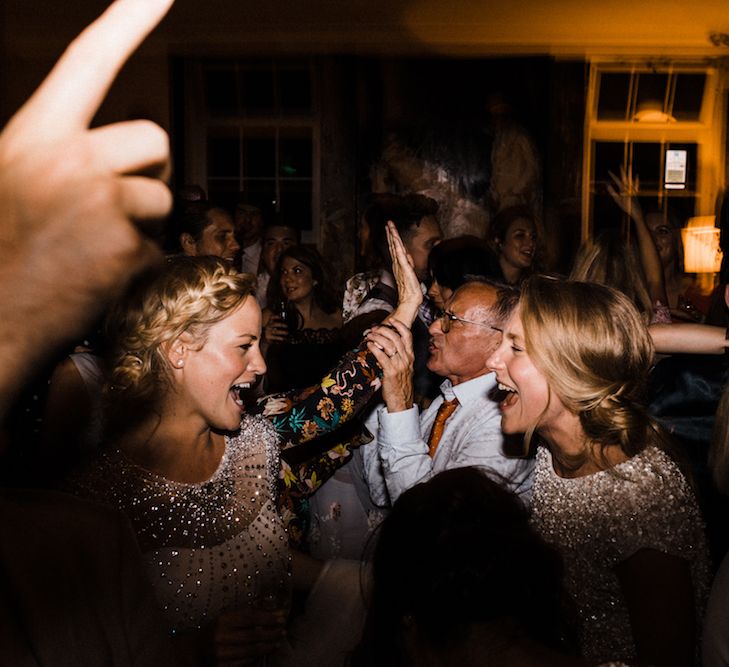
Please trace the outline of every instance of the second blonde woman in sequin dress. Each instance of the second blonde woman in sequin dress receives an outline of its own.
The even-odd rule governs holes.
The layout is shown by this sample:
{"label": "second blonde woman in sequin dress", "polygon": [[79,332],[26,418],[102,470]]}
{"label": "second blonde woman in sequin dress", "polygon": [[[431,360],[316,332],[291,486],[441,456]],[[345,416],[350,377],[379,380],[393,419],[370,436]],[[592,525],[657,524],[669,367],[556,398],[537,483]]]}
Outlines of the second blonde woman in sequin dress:
{"label": "second blonde woman in sequin dress", "polygon": [[652,365],[653,349],[644,322],[629,299],[614,289],[588,283],[559,281],[535,275],[524,283],[518,308],[504,329],[501,346],[489,361],[506,396],[500,405],[504,432],[534,434],[539,438],[532,504],[532,523],[542,537],[560,551],[565,563],[566,584],[578,608],[581,624],[580,639],[583,656],[595,662],[613,660],[652,665],[684,667],[695,663],[699,623],[708,580],[708,562],[701,517],[691,487],[665,448],[665,437],[640,404],[641,389]]}

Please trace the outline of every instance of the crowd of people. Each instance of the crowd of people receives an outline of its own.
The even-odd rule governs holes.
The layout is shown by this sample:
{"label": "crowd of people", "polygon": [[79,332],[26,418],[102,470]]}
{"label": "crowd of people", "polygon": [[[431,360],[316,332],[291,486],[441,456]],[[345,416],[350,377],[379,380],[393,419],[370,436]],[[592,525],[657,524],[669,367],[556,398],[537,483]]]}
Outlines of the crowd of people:
{"label": "crowd of people", "polygon": [[[338,288],[320,252],[300,242],[299,230],[247,201],[210,202],[200,186],[179,188],[174,203],[168,187],[168,144],[162,129],[142,120],[89,131],[89,122],[123,62],[166,13],[172,0],[117,0],[67,50],[49,76],[0,135],[0,283],[6,297],[0,322],[0,407],[9,423],[22,388],[48,362],[55,364],[44,408],[34,490],[5,488],[0,496],[0,663],[11,665],[294,665],[567,667],[729,665],[729,535],[726,530],[729,447],[726,329],[701,310],[695,284],[681,271],[680,237],[662,212],[640,210],[637,177],[622,172],[609,190],[625,223],[621,230],[584,243],[568,278],[550,272],[532,201],[503,203],[484,236],[442,238],[438,202],[422,194],[373,193],[357,225],[363,270]],[[6,429],[5,452],[24,447],[18,432]],[[729,304],[721,287],[712,310],[726,315]]]}

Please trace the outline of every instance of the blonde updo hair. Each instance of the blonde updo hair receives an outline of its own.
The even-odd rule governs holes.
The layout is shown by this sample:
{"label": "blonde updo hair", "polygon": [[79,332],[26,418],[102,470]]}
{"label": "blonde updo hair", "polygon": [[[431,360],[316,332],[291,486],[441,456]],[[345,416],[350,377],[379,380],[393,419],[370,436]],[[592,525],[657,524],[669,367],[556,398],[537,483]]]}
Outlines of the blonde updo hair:
{"label": "blonde updo hair", "polygon": [[108,315],[106,328],[111,344],[107,385],[107,428],[116,435],[120,429],[140,422],[158,407],[160,400],[170,385],[172,375],[165,347],[185,333],[190,335],[198,349],[204,346],[209,328],[226,317],[254,293],[255,279],[252,275],[238,272],[231,263],[212,256],[191,257],[181,256],[171,259],[161,270],[143,275]]}
{"label": "blonde updo hair", "polygon": [[[612,288],[592,283],[555,280],[540,275],[527,278],[522,287],[519,306],[528,353],[534,364],[547,379],[549,390],[555,393],[568,410],[578,415],[588,441],[598,447],[586,447],[588,457],[599,450],[603,464],[605,447],[617,444],[628,457],[638,453],[649,444],[663,444],[663,436],[657,425],[649,416],[641,401],[653,360],[653,345],[645,323],[635,306],[624,294]],[[582,461],[562,462],[577,465]]]}

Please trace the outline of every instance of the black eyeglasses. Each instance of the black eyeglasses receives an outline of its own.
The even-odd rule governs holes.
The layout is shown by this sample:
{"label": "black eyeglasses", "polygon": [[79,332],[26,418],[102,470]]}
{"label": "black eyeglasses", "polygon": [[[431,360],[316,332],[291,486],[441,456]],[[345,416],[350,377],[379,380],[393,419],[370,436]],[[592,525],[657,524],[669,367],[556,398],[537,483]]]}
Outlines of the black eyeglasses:
{"label": "black eyeglasses", "polygon": [[487,328],[497,331],[499,330],[489,324],[469,320],[462,318],[447,310],[439,312],[438,318],[440,321],[442,332],[448,334],[451,328],[452,322],[458,321],[466,324],[470,324]]}

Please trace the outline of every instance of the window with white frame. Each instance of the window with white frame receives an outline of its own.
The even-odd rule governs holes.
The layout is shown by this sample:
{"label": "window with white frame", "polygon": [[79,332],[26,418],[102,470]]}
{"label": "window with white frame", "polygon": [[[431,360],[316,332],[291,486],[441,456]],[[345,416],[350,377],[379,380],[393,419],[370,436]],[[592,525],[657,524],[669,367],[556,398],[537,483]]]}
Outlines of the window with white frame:
{"label": "window with white frame", "polygon": [[315,241],[318,234],[319,164],[319,118],[315,92],[316,86],[315,68],[312,60],[272,59],[206,59],[187,62],[185,68],[186,151],[187,181],[203,184],[211,201],[230,202],[242,192],[251,203],[261,203],[280,220],[301,230],[303,241]]}
{"label": "window with white frame", "polygon": [[586,114],[583,172],[582,234],[583,240],[612,225],[620,216],[607,190],[612,173],[619,177],[621,170],[629,171],[640,180],[640,201],[644,208],[661,212],[683,223],[691,216],[712,214],[723,177],[723,112],[722,77],[718,68],[708,63],[620,63],[599,61],[591,64]]}

